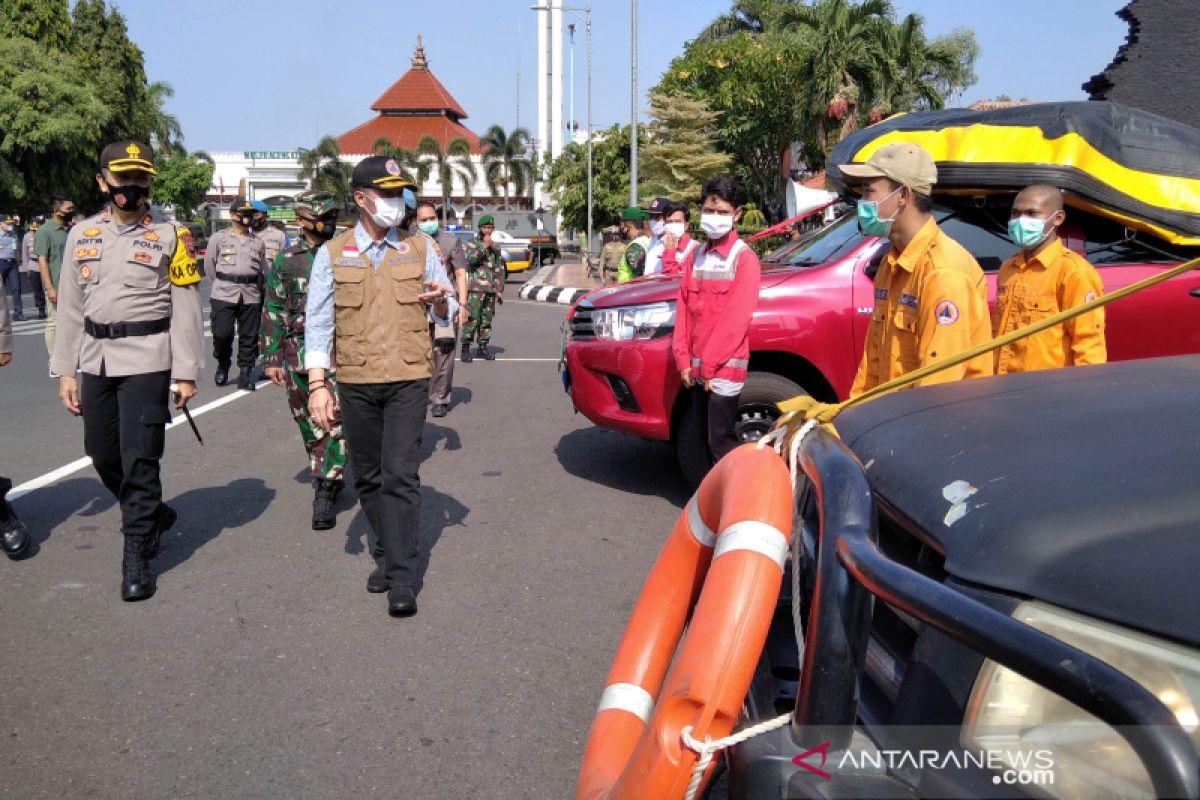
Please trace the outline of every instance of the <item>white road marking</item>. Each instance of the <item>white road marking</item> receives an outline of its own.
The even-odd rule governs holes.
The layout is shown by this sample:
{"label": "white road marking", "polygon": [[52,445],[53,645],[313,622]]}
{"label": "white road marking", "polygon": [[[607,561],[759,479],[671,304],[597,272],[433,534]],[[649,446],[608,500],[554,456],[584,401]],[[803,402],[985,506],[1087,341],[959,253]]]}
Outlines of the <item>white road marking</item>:
{"label": "white road marking", "polygon": [[[91,458],[85,456],[38,477],[14,487],[7,495],[9,501],[50,485],[67,476],[91,466]],[[242,390],[238,390],[191,411],[193,419],[228,404],[252,393]],[[185,418],[182,414],[173,418],[173,421],[166,426],[167,430],[183,425],[187,425]],[[257,383],[257,388],[262,388],[270,384],[269,380]]]}

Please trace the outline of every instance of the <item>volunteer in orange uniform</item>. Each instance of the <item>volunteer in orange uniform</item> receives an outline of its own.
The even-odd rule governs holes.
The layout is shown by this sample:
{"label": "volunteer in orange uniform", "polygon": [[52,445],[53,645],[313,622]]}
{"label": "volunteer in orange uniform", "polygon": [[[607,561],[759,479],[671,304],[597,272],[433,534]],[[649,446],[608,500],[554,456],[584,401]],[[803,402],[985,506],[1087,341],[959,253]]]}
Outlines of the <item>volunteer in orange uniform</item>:
{"label": "volunteer in orange uniform", "polygon": [[[1086,259],[1066,247],[1056,233],[1065,220],[1061,191],[1051,185],[1032,185],[1018,194],[1013,205],[1009,225],[1009,236],[1022,250],[1003,264],[999,273],[996,306],[993,315],[993,332],[997,336],[1037,322],[1061,311],[1081,305],[1101,295],[1104,289],[1098,272]],[[1103,309],[1097,309],[1004,347],[995,353],[995,373],[1001,374],[1106,362],[1107,358]]]}
{"label": "volunteer in orange uniform", "polygon": [[[971,253],[941,231],[931,215],[931,192],[938,175],[931,156],[917,144],[895,143],[881,147],[866,163],[839,166],[848,183],[862,187],[857,217],[864,233],[887,238],[892,245],[876,276],[874,307],[867,334],[864,356],[851,390],[851,396],[990,340],[986,278]],[[928,376],[916,385],[928,385],[993,374],[992,354],[985,354],[965,363]]]}
{"label": "volunteer in orange uniform", "polygon": [[678,298],[672,353],[684,387],[690,389],[697,418],[706,422],[708,445],[714,464],[740,443],[735,428],[738,401],[748,375],[749,355],[748,330],[757,304],[760,281],[760,263],[755,253],[739,236],[734,227],[743,214],[741,185],[734,177],[716,176],[703,185],[701,223],[708,240],[686,257]]}

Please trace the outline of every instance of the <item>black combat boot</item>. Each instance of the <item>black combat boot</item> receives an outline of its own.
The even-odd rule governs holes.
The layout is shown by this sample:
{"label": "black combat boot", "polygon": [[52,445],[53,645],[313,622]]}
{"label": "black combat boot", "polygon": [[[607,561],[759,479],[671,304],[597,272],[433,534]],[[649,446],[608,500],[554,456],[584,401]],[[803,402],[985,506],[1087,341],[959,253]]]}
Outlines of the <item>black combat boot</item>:
{"label": "black combat boot", "polygon": [[237,380],[237,388],[240,390],[255,391],[256,387],[253,378],[253,367],[243,367],[240,371]]}
{"label": "black combat boot", "polygon": [[214,376],[214,382],[217,387],[228,385],[228,373],[231,365],[227,362],[219,362],[217,370]]}
{"label": "black combat boot", "polygon": [[125,535],[124,540],[121,593],[123,601],[134,602],[148,599],[154,595],[156,590],[155,576],[146,557],[147,537]]}
{"label": "black combat boot", "polygon": [[470,343],[464,342],[462,345],[461,355],[460,359],[462,363],[470,363],[473,359]]}
{"label": "black combat boot", "polygon": [[481,344],[479,347],[479,355],[485,360],[494,361],[496,357],[494,352],[486,345]]}
{"label": "black combat boot", "polygon": [[10,559],[19,559],[27,550],[30,543],[29,531],[17,516],[15,511],[7,501],[0,499],[0,547]]}
{"label": "black combat boot", "polygon": [[335,524],[334,504],[343,484],[341,480],[318,479],[315,484],[315,495],[313,503],[312,530],[327,530],[333,528]]}
{"label": "black combat boot", "polygon": [[177,518],[177,513],[165,503],[161,503],[158,510],[155,528],[145,541],[145,556],[148,560],[156,557],[160,549],[161,536],[175,525]]}

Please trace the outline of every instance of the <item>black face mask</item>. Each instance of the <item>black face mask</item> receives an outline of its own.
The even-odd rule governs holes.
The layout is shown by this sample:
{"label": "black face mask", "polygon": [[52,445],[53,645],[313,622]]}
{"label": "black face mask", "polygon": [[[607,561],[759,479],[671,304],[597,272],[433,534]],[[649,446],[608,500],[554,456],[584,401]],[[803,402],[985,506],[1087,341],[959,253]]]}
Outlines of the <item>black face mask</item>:
{"label": "black face mask", "polygon": [[110,185],[106,194],[117,208],[123,211],[129,212],[138,210],[149,196],[150,188],[135,185],[119,186]]}
{"label": "black face mask", "polygon": [[242,216],[237,218],[237,220],[242,227],[249,229],[253,227],[253,218],[249,216]]}
{"label": "black face mask", "polygon": [[252,229],[257,231],[262,230],[266,227],[268,219],[264,218],[260,219],[255,218],[251,224]]}
{"label": "black face mask", "polygon": [[313,222],[308,229],[315,238],[325,241],[332,239],[336,232],[336,217],[329,219],[319,219]]}

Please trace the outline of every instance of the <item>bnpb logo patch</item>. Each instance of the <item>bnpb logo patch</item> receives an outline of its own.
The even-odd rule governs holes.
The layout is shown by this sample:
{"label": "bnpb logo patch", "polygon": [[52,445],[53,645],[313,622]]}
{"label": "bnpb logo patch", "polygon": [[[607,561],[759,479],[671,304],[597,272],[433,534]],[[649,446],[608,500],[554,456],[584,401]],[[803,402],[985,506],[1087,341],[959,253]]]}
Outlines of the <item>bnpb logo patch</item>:
{"label": "bnpb logo patch", "polygon": [[955,324],[959,318],[959,311],[955,303],[948,300],[944,300],[937,304],[935,308],[935,316],[938,324],[946,326]]}

